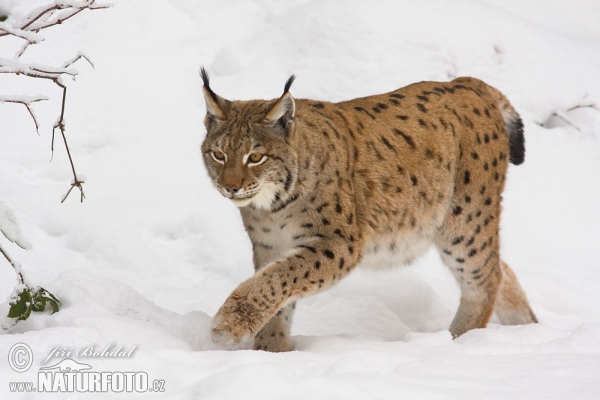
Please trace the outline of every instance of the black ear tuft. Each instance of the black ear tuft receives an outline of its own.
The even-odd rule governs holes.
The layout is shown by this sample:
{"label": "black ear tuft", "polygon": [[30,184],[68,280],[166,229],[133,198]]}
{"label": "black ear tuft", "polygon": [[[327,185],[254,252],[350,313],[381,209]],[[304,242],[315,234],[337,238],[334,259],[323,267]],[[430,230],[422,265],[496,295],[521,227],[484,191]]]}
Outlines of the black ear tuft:
{"label": "black ear tuft", "polygon": [[209,87],[209,78],[207,73],[204,67],[202,66],[201,65],[200,74],[204,84],[204,86]]}
{"label": "black ear tuft", "polygon": [[294,76],[296,75],[291,75],[289,79],[287,81],[285,85],[283,94],[287,93],[288,92],[296,77]]}
{"label": "black ear tuft", "polygon": [[203,66],[202,65],[200,72],[201,77],[203,81],[203,83],[205,87],[214,101],[218,102],[216,94],[212,90],[209,85],[209,77]]}

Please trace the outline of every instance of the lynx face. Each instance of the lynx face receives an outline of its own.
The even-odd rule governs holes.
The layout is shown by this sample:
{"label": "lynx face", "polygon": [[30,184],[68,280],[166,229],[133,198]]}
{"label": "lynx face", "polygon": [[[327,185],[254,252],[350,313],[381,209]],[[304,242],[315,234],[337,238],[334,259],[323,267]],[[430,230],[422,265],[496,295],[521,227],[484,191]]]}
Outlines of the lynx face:
{"label": "lynx face", "polygon": [[275,200],[284,199],[293,191],[297,176],[297,156],[289,142],[294,139],[291,134],[293,126],[291,120],[294,111],[293,100],[288,96],[277,101],[228,101],[205,90],[208,111],[205,121],[207,136],[202,146],[203,158],[208,173],[214,185],[223,196],[231,200],[239,207],[244,207],[250,204],[257,208],[268,209]]}

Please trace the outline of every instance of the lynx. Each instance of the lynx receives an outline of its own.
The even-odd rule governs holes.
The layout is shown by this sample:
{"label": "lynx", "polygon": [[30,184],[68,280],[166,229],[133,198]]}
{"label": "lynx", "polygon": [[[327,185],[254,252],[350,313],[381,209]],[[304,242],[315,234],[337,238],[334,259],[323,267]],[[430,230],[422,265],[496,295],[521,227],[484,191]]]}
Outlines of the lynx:
{"label": "lynx", "polygon": [[525,324],[538,322],[512,270],[500,258],[499,242],[500,204],[509,161],[517,165],[524,161],[523,123],[515,110],[498,90],[477,79],[465,77],[448,82],[419,82],[392,92],[337,103],[293,98],[289,91],[295,76],[287,81],[282,97],[272,100],[228,101],[211,90],[207,73],[202,69],[206,107],[205,125],[208,132],[201,148],[206,169],[219,193],[237,205],[252,245],[255,274],[233,291],[213,319],[212,340],[223,347],[254,338],[254,349],[277,352],[292,350],[289,335],[295,301],[330,288],[360,266],[379,268],[410,263],[434,245],[458,282],[461,292],[460,304],[449,329],[454,338],[472,329],[485,327],[494,310],[502,324]]}

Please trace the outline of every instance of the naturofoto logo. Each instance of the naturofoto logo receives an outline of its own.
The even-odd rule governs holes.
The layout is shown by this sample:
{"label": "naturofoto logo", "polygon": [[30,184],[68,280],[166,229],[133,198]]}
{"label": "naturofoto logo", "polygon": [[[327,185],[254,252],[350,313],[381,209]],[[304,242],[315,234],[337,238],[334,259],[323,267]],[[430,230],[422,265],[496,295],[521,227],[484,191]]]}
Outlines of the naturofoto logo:
{"label": "naturofoto logo", "polygon": [[[9,391],[14,392],[117,392],[165,392],[165,380],[156,379],[150,382],[147,372],[141,371],[94,371],[92,365],[77,361],[72,358],[64,358],[52,365],[40,367],[37,376],[37,386],[32,382],[9,382]],[[30,369],[33,363],[33,352],[27,344],[17,342],[9,351],[8,358],[9,364],[14,371],[21,373]],[[79,351],[75,354],[92,354],[96,357],[109,357],[118,353],[101,352],[90,353],[89,349],[93,346],[88,346],[85,351]],[[56,347],[49,350],[50,356],[41,361],[42,364],[57,355]],[[128,356],[132,355],[134,351],[119,353]],[[61,354],[71,354],[71,351],[62,351]],[[111,349],[113,343],[106,348]]]}

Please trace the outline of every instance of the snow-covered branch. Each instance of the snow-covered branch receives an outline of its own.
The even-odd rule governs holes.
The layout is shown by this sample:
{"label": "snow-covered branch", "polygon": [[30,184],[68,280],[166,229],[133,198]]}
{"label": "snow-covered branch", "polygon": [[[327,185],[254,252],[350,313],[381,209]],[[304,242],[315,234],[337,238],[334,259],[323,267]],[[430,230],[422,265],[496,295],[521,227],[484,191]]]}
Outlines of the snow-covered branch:
{"label": "snow-covered branch", "polygon": [[13,27],[11,24],[4,22],[0,22],[0,36],[12,35],[28,41],[30,43],[36,43],[44,40],[42,36],[33,31],[25,30]]}
{"label": "snow-covered branch", "polygon": [[48,97],[44,96],[0,96],[0,103],[12,103],[21,104],[25,106],[30,115],[34,122],[36,128],[36,132],[37,132],[39,136],[39,124],[36,116],[34,111],[31,107],[31,104],[39,101],[48,100]]}
{"label": "snow-covered branch", "polygon": [[[28,240],[24,237],[18,224],[14,213],[4,202],[0,201],[0,233],[11,242],[15,243],[20,247],[27,250],[31,249],[31,245]],[[2,254],[15,270],[20,284],[25,284],[25,279],[19,263],[11,258],[6,250],[3,248],[0,242],[0,254]]]}
{"label": "snow-covered branch", "polygon": [[[31,287],[26,279],[20,263],[12,258],[0,243],[0,253],[9,263],[13,268],[17,277],[17,284],[7,302],[0,304],[0,310],[5,311],[8,305],[8,311],[5,315],[0,315],[0,327],[3,329],[8,329],[20,320],[24,320],[28,318],[32,311],[44,311],[48,303],[51,307],[53,313],[58,311],[60,302],[53,294],[40,287]],[[11,242],[26,250],[31,250],[31,245],[28,240],[24,237],[18,224],[14,212],[4,203],[0,201],[0,237],[3,236]]]}
{"label": "snow-covered branch", "polygon": [[51,26],[58,25],[86,9],[94,10],[95,9],[104,9],[112,6],[109,4],[97,4],[96,0],[78,1],[58,1],[42,6],[34,10],[27,16],[21,20],[16,22],[11,25],[5,22],[0,22],[0,36],[12,35],[23,38],[31,43],[44,40],[36,33]]}
{"label": "snow-covered branch", "polygon": [[[19,51],[11,58],[0,57],[0,74],[11,74],[33,78],[50,80],[62,90],[62,98],[60,114],[53,127],[52,144],[52,152],[54,147],[54,137],[56,129],[60,131],[67,152],[73,175],[73,181],[69,190],[62,201],[64,202],[74,188],[79,188],[82,202],[84,198],[82,182],[77,176],[65,134],[65,126],[64,119],[67,87],[61,79],[65,76],[75,77],[79,72],[71,67],[74,63],[82,58],[88,61],[94,67],[88,57],[83,54],[79,53],[58,67],[43,64],[22,62],[20,58],[29,47],[44,40],[43,36],[38,32],[49,27],[61,24],[74,16],[87,9],[92,10],[110,8],[111,4],[100,4],[93,0],[57,0],[32,11],[22,19],[11,21],[10,19],[0,22],[0,37],[13,36],[25,41]],[[31,98],[20,96],[0,96],[0,102],[21,104],[26,107],[35,124],[36,130],[39,134],[39,124],[31,104],[48,98],[44,95]]]}
{"label": "snow-covered branch", "polygon": [[7,59],[0,57],[0,73],[9,73],[19,75],[23,75],[31,77],[47,79],[53,80],[58,78],[62,75],[76,76],[79,72],[76,70],[61,66],[62,67],[54,67],[46,65],[33,63],[26,63],[13,59]]}

